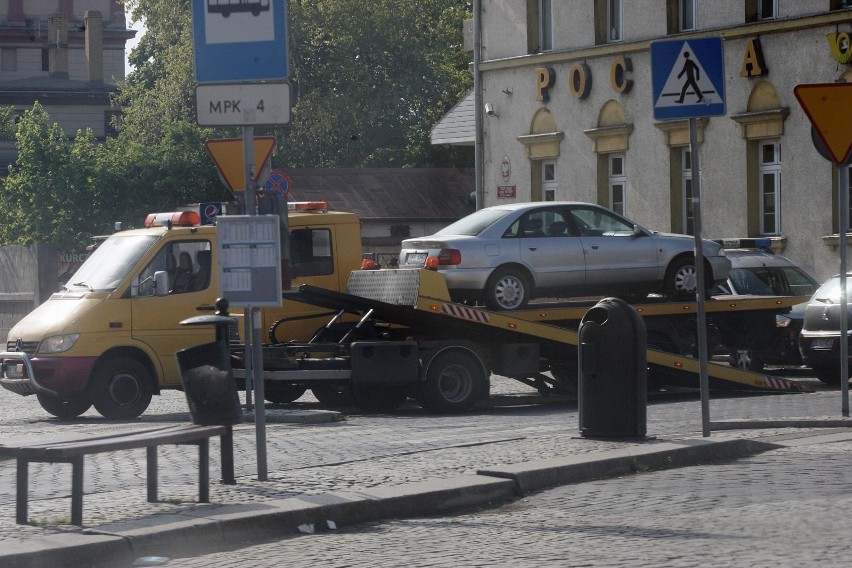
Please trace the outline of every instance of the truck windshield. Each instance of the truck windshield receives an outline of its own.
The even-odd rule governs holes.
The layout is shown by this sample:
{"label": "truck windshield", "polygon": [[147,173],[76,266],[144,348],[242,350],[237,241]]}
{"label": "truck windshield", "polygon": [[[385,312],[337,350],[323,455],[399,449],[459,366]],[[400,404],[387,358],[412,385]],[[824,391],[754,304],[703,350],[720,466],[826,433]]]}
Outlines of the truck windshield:
{"label": "truck windshield", "polygon": [[151,235],[113,235],[102,243],[87,259],[63,287],[68,290],[81,288],[91,291],[113,291],[156,241],[158,237]]}

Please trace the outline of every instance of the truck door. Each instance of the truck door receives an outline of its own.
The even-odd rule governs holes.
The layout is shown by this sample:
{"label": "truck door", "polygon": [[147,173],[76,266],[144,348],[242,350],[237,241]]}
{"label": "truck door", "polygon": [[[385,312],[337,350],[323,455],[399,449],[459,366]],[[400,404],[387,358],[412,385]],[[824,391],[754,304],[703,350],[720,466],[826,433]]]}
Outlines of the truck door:
{"label": "truck door", "polygon": [[[152,260],[137,275],[131,288],[132,334],[134,340],[144,343],[155,353],[162,371],[161,383],[173,386],[181,383],[175,355],[176,351],[213,341],[215,337],[213,326],[180,326],[179,322],[190,317],[213,313],[217,291],[210,274],[215,263],[214,253],[209,240],[174,240],[165,244]],[[169,291],[167,295],[158,295],[154,285],[154,273],[165,270],[168,274]]]}

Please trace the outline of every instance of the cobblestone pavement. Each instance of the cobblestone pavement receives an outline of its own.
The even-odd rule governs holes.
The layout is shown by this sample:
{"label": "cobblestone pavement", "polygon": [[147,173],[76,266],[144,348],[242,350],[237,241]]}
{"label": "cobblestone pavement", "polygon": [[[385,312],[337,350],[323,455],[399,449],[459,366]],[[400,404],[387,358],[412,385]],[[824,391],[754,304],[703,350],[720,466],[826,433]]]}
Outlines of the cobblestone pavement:
{"label": "cobblestone pavement", "polygon": [[852,539],[847,525],[852,502],[848,487],[852,466],[852,442],[786,448],[729,463],[645,473],[617,479],[566,486],[535,494],[498,508],[451,516],[408,519],[346,527],[189,559],[174,559],[166,565],[170,568],[278,567],[284,561],[293,566],[404,567],[504,566],[668,566],[675,567],[712,566],[762,567],[849,566],[848,552]]}
{"label": "cobblestone pavement", "polygon": [[[578,438],[577,403],[543,399],[528,388],[513,381],[496,379],[493,385],[494,396],[491,405],[459,416],[433,416],[413,406],[392,415],[349,415],[345,421],[323,424],[267,424],[268,482],[257,482],[254,424],[244,424],[235,428],[237,486],[211,484],[212,504],[259,502],[269,499],[400,484],[472,473],[484,468],[623,447],[635,443],[627,440],[604,441]],[[160,503],[145,501],[145,454],[143,450],[118,452],[87,457],[85,468],[84,527],[166,513],[204,508],[194,502],[197,496],[197,470],[183,447],[163,447],[160,451]],[[80,528],[67,525],[70,508],[70,466],[66,464],[30,464],[30,516],[34,525],[14,524],[14,460],[0,461],[0,547],[59,532],[78,532]],[[170,392],[158,397],[140,421],[109,422],[91,411],[75,422],[59,422],[42,411],[35,400],[3,393],[4,416],[0,418],[0,441],[76,435],[82,436],[125,429],[139,429],[166,423],[186,423],[189,419],[183,393]],[[816,393],[726,397],[711,400],[711,419],[840,418],[840,393],[824,389]],[[701,436],[700,404],[696,396],[654,396],[648,401],[648,434],[657,442]],[[713,433],[714,437],[754,437],[778,433],[772,430],[733,430]],[[292,408],[316,408],[309,394]],[[218,460],[211,460],[211,479],[218,479]],[[218,443],[213,442],[210,455],[216,455]]]}

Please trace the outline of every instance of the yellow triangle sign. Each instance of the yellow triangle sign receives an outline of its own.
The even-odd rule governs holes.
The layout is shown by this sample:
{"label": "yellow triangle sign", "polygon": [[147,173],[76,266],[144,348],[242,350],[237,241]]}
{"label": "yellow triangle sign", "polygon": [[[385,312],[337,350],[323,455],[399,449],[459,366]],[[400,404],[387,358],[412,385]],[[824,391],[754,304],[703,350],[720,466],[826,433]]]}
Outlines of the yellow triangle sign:
{"label": "yellow triangle sign", "polygon": [[846,163],[852,148],[852,113],[849,112],[852,107],[852,83],[826,83],[824,84],[805,84],[797,85],[794,89],[794,93],[834,161],[838,165]]}
{"label": "yellow triangle sign", "polygon": [[[205,147],[218,169],[225,183],[231,191],[245,191],[246,186],[245,175],[245,162],[243,138],[229,138],[227,139],[214,139],[205,141]],[[254,181],[258,180],[265,166],[269,160],[276,141],[275,136],[254,137],[254,148],[253,155],[255,176]]]}

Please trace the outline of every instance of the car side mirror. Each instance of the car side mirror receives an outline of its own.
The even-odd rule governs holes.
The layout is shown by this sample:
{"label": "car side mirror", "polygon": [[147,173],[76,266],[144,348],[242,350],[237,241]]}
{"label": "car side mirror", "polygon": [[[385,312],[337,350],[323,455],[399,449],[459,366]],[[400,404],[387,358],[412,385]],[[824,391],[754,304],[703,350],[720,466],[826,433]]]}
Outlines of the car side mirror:
{"label": "car side mirror", "polygon": [[633,237],[641,237],[646,235],[644,234],[646,234],[638,224],[634,224],[633,229]]}
{"label": "car side mirror", "polygon": [[154,275],[154,292],[156,296],[167,296],[169,293],[169,283],[168,272],[164,271],[156,271]]}

